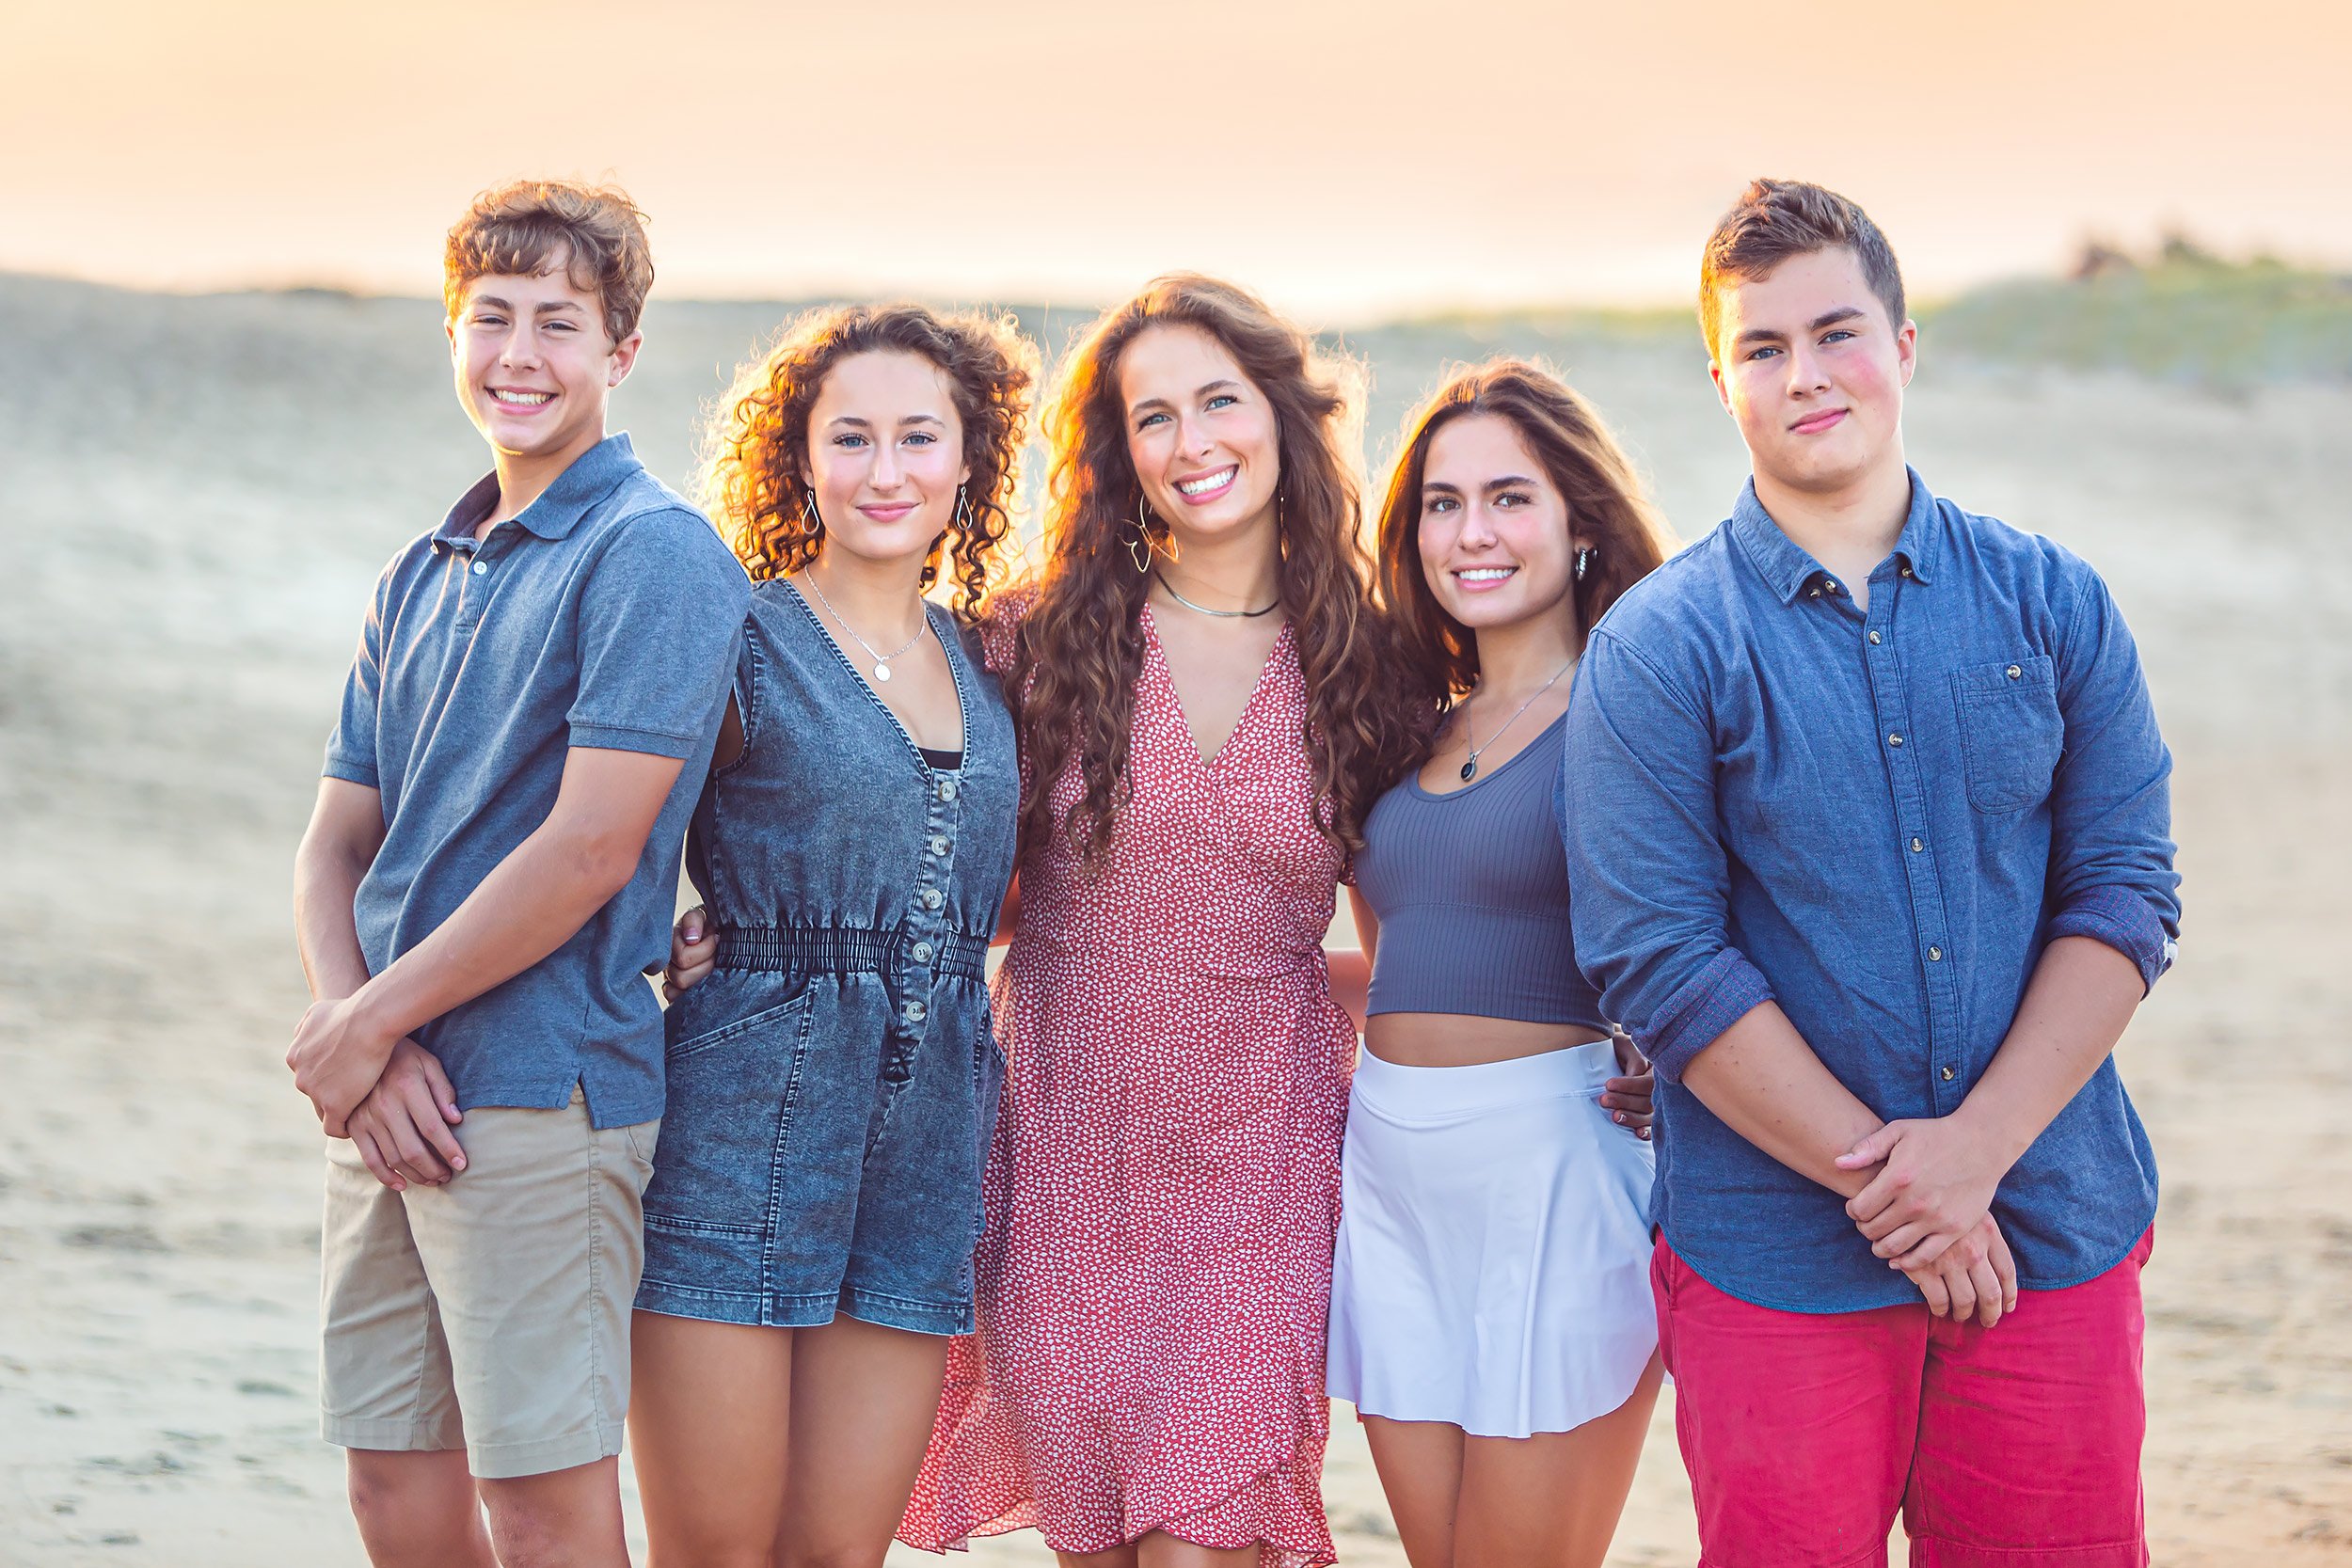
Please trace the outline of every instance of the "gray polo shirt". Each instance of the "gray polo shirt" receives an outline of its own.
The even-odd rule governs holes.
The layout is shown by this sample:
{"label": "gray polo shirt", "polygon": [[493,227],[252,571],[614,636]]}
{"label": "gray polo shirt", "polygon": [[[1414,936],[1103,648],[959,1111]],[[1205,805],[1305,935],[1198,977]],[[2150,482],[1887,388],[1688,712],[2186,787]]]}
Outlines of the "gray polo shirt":
{"label": "gray polo shirt", "polygon": [[326,754],[325,774],[379,789],[388,835],[355,896],[358,937],[373,974],[427,937],[550,813],[570,747],[625,750],[681,759],[684,763],[629,884],[550,957],[416,1032],[450,1074],[461,1106],[561,1108],[580,1084],[596,1127],[625,1126],[660,1116],[663,1102],[662,1018],[642,968],[666,958],[683,830],[708,767],[750,597],[745,575],[703,515],[643,467],[625,435],[613,435],[582,455],[524,512],[476,541],[472,531],[499,499],[494,474],[472,486],[436,530],[402,549],[380,577]]}

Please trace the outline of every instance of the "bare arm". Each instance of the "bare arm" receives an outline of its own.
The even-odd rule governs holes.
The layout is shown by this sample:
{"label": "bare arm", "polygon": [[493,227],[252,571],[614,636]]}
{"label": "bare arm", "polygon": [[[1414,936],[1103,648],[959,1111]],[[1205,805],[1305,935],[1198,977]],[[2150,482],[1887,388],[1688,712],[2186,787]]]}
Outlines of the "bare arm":
{"label": "bare arm", "polygon": [[568,754],[558,798],[546,821],[499,864],[436,931],[347,999],[316,1003],[302,1022],[288,1057],[299,1087],[316,1102],[330,1134],[342,1132],[344,1118],[374,1085],[399,1038],[528,968],[557,949],[629,881],[681,763],[646,752],[575,747]]}
{"label": "bare arm", "polygon": [[381,845],[386,832],[378,789],[329,776],[321,780],[313,813],[295,855],[294,898],[297,945],[313,1000],[339,1000],[352,995],[371,978],[356,931],[354,902],[357,891]]}
{"label": "bare arm", "polygon": [[1849,1198],[1864,1190],[1874,1171],[1840,1167],[1837,1159],[1883,1124],[1822,1064],[1774,1001],[1752,1008],[1690,1060],[1681,1083],[1733,1131],[1781,1164]]}
{"label": "bare arm", "polygon": [[2044,948],[2012,1023],[1993,1061],[1960,1107],[1946,1118],[1897,1121],[1860,1141],[1840,1163],[1857,1171],[1878,1164],[1878,1176],[1851,1198],[1849,1209],[1879,1256],[1910,1263],[1924,1262],[1986,1213],[2000,1180],[2111,1053],[2145,991],[2141,970],[2129,957],[2093,937],[2061,936]]}
{"label": "bare arm", "polygon": [[1378,938],[1378,920],[1359,890],[1350,885],[1346,891],[1359,942],[1359,948],[1327,950],[1326,954],[1331,996],[1350,1015],[1359,1035],[1367,1026],[1369,983]]}

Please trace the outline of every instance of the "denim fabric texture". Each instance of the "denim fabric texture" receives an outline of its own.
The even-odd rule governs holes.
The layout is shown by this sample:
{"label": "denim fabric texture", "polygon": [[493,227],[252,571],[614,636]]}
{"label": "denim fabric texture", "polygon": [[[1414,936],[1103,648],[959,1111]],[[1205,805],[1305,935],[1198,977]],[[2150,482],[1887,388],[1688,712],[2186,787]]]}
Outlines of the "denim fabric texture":
{"label": "denim fabric texture", "polygon": [[822,1325],[839,1313],[886,1326],[941,1335],[972,1330],[973,1252],[981,1222],[981,1180],[1005,1069],[984,977],[985,954],[1012,872],[1019,784],[1013,728],[997,683],[944,609],[928,611],[956,680],[965,724],[961,768],[937,770],[836,647],[792,583],[770,580],[755,589],[735,685],[746,736],[742,756],[712,775],[693,814],[689,872],[721,935],[715,971],[669,1011],[669,1104],[645,1209],[647,1260],[637,1304],[644,1310],[719,1322],[787,1326]]}
{"label": "denim fabric texture", "polygon": [[500,500],[495,474],[470,487],[437,528],[400,551],[378,580],[323,771],[380,791],[387,835],[354,898],[358,935],[371,973],[379,973],[440,926],[488,874],[548,818],[572,747],[630,751],[678,759],[684,764],[628,886],[548,958],[416,1032],[450,1075],[461,1107],[564,1108],[580,1085],[598,1131],[652,1120],[663,1114],[661,1008],[641,971],[666,957],[682,835],[715,741],[750,589],[742,571],[704,516],[646,471],[619,433],[583,453],[530,506],[477,542],[473,531]]}
{"label": "denim fabric texture", "polygon": [[[1867,611],[1771,519],[1749,484],[1730,519],[1628,593],[1593,631],[1572,698],[1560,798],[1579,960],[1659,1069],[1658,1181],[1652,1212],[1677,1254],[1718,1288],[1759,1306],[1815,1312],[1860,1310],[1915,1299],[1913,1286],[1872,1256],[1835,1194],[1787,1168],[1730,1131],[1677,1082],[1690,1061],[1754,1006],[1774,999],[1829,1069],[1882,1118],[1939,1117],[1958,1109],[2000,1048],[2042,948],[2058,935],[2087,935],[2123,953],[2151,986],[2170,963],[2180,918],[2169,812],[2169,766],[2131,636],[2099,576],[2061,546],[1936,499],[1916,475],[1898,548],[1869,575]],[[2057,1290],[2094,1277],[2123,1259],[2153,1220],[2157,1179],[2149,1142],[2110,1058],[2006,1175],[1992,1206],[2028,1289]]]}

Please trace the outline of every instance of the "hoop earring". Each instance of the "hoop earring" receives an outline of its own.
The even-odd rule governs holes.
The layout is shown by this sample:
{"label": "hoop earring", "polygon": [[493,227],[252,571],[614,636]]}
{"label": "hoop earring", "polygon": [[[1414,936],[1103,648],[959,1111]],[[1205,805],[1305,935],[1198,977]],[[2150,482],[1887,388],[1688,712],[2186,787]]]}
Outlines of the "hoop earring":
{"label": "hoop earring", "polygon": [[1575,553],[1573,564],[1573,575],[1575,581],[1581,583],[1585,580],[1597,552],[1591,546],[1581,546]]}

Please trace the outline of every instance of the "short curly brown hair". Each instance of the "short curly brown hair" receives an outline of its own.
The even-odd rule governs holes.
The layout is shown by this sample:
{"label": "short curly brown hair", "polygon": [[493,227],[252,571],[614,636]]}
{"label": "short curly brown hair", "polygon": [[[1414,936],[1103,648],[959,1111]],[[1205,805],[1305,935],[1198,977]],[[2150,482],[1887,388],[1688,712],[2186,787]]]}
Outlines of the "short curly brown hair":
{"label": "short curly brown hair", "polygon": [[624,190],[612,185],[590,186],[567,182],[525,180],[510,182],[481,193],[447,235],[444,258],[444,299],[449,318],[455,320],[466,284],[485,275],[536,276],[563,265],[573,287],[597,294],[610,341],[618,345],[635,331],[655,275],[643,214]]}
{"label": "short curly brown hair", "polygon": [[954,608],[961,616],[977,617],[1007,569],[1008,544],[1014,538],[1009,513],[1039,364],[1038,353],[1009,317],[936,313],[917,304],[850,305],[815,309],[787,325],[769,352],[743,367],[715,413],[707,436],[700,492],[704,504],[755,580],[787,576],[806,566],[821,550],[826,529],[810,503],[803,470],[808,457],[809,417],[827,375],[844,358],[868,352],[908,352],[945,372],[962,429],[963,457],[970,471],[961,520],[934,540],[920,580],[927,590],[936,580],[942,546],[954,559]]}

